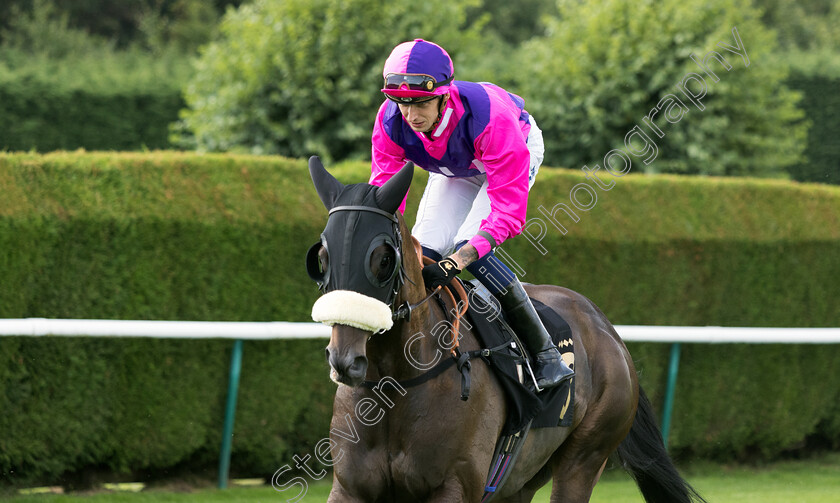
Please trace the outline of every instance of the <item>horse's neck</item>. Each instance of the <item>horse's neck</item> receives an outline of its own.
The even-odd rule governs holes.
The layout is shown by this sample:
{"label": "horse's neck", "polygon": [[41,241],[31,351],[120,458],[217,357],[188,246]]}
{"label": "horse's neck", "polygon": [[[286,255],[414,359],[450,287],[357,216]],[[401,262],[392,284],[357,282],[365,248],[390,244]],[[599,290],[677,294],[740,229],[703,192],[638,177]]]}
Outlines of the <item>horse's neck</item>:
{"label": "horse's neck", "polygon": [[448,351],[439,344],[440,327],[435,329],[438,320],[443,319],[440,309],[432,304],[437,301],[433,298],[418,307],[412,312],[410,321],[402,321],[395,323],[394,328],[382,334],[374,335],[368,343],[368,356],[372,366],[378,375],[372,377],[378,380],[387,376],[399,380],[411,379],[425,372],[445,357]]}

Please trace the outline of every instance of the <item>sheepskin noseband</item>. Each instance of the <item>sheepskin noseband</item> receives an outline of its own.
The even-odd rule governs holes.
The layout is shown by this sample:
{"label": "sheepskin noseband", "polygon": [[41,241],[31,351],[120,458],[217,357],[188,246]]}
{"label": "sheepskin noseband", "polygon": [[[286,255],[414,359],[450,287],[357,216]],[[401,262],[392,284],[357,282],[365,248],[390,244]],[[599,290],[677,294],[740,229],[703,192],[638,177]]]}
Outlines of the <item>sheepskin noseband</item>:
{"label": "sheepskin noseband", "polygon": [[317,299],[312,309],[312,320],[331,326],[337,324],[346,325],[375,333],[388,330],[393,326],[392,313],[390,307],[381,301],[354,291],[344,290],[336,290],[327,293]]}

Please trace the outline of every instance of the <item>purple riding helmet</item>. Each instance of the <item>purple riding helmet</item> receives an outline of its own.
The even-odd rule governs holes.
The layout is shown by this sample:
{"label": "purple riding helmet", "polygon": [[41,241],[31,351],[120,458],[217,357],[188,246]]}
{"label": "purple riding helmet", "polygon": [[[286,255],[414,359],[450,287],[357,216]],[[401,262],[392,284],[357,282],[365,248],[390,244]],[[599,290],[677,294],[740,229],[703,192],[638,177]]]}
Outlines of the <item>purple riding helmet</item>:
{"label": "purple riding helmet", "polygon": [[436,44],[420,39],[409,42],[405,42],[395,47],[386,61],[383,69],[384,85],[382,92],[390,99],[398,103],[409,104],[421,103],[447,93],[454,74],[454,68],[451,58],[445,50]]}

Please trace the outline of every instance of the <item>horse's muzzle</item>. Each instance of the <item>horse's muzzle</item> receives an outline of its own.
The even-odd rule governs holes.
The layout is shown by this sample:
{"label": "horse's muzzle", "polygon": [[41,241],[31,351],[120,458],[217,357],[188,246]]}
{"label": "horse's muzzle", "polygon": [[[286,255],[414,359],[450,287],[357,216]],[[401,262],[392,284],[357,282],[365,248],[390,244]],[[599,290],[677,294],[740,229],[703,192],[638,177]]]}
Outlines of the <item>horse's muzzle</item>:
{"label": "horse's muzzle", "polygon": [[365,351],[366,342],[371,333],[360,329],[344,325],[334,325],[329,344],[326,349],[326,357],[331,369],[330,376],[333,381],[353,387],[359,386],[364,380],[367,372],[368,362]]}

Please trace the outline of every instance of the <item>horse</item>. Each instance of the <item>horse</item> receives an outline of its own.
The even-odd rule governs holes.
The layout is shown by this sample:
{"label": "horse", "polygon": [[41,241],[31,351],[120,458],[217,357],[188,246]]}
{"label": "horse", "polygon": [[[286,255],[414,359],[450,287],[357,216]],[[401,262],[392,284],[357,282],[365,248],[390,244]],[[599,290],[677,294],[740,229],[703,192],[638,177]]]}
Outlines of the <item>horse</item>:
{"label": "horse", "polygon": [[[506,406],[497,378],[485,364],[471,365],[471,389],[468,401],[461,400],[462,374],[453,368],[431,375],[417,362],[439,362],[450,357],[454,335],[433,337],[449,314],[444,305],[430,301],[422,277],[421,252],[398,209],[407,194],[414,170],[410,162],[381,187],[364,184],[342,185],[314,155],[308,164],[317,193],[330,214],[320,240],[307,252],[307,270],[323,292],[313,306],[313,319],[332,325],[330,340],[325,351],[332,380],[337,383],[328,447],[321,446],[321,461],[333,467],[333,483],[328,503],[445,502],[485,502],[485,483],[495,443],[505,422]],[[531,429],[504,485],[491,498],[498,503],[529,502],[540,487],[551,481],[551,503],[587,502],[612,453],[633,477],[647,502],[679,503],[704,500],[680,475],[666,452],[651,405],[638,385],[636,370],[626,346],[601,310],[585,296],[560,286],[527,285],[527,294],[558,312],[571,326],[574,342],[574,409],[571,426]],[[460,351],[476,351],[480,347],[470,326],[457,329]]]}

